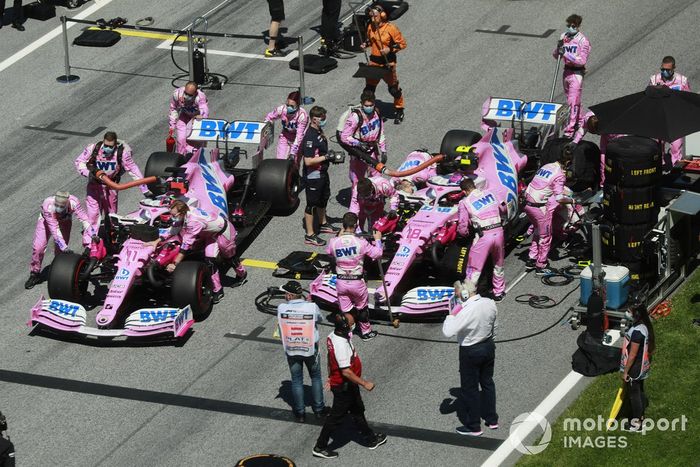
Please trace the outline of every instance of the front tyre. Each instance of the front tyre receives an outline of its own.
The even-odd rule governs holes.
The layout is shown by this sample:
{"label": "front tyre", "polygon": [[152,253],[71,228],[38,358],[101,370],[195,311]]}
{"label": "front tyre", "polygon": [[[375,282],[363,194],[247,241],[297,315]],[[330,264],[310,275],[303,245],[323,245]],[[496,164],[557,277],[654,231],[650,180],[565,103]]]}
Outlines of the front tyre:
{"label": "front tyre", "polygon": [[86,293],[88,284],[87,280],[81,280],[81,276],[88,267],[88,260],[83,256],[73,253],[61,253],[56,255],[52,263],[48,280],[48,293],[51,298],[76,302],[80,302]]}
{"label": "front tyre", "polygon": [[213,302],[212,297],[213,293],[212,289],[211,270],[205,263],[198,261],[184,261],[178,265],[173,273],[172,279],[171,296],[173,305],[179,308],[183,308],[188,305],[191,307],[192,313],[195,320],[199,321],[205,318],[211,310]]}

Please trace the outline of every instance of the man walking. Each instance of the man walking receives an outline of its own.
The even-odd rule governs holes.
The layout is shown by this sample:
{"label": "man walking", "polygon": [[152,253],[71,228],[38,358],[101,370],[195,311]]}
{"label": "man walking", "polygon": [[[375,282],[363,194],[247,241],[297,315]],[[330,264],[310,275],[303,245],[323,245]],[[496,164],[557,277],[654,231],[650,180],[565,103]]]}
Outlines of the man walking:
{"label": "man walking", "polygon": [[333,397],[333,405],[320,433],[312,452],[313,456],[329,459],[338,457],[338,453],[327,448],[331,434],[342,422],[346,414],[350,414],[355,425],[366,439],[369,449],[375,449],[386,442],[387,438],[385,434],[375,432],[370,428],[364,415],[365,408],[360,393],[360,385],[367,391],[372,391],[376,385],[372,382],[362,378],[362,363],[351,341],[352,334],[355,324],[353,316],[348,313],[338,313],[335,318],[335,330],[327,337],[329,376],[329,381]]}
{"label": "man walking", "polygon": [[457,303],[443,322],[443,334],[447,337],[457,336],[457,340],[460,346],[459,353],[459,361],[461,388],[461,393],[468,412],[466,425],[456,428],[457,433],[468,436],[479,436],[484,433],[481,428],[481,419],[485,421],[487,427],[493,430],[498,429],[498,415],[496,411],[496,392],[493,380],[495,353],[494,337],[497,325],[497,309],[494,301],[479,295],[473,282],[467,280],[462,284],[455,282],[455,293]]}
{"label": "man walking", "polygon": [[303,291],[300,283],[296,281],[290,281],[280,288],[285,294],[286,303],[279,304],[277,312],[281,337],[291,374],[294,416],[297,422],[304,423],[305,419],[304,388],[303,383],[303,367],[306,366],[312,381],[312,407],[317,419],[323,417],[326,411],[324,402],[320,360],[318,349],[319,334],[318,329],[318,322],[323,319],[319,308],[315,303],[303,300]]}

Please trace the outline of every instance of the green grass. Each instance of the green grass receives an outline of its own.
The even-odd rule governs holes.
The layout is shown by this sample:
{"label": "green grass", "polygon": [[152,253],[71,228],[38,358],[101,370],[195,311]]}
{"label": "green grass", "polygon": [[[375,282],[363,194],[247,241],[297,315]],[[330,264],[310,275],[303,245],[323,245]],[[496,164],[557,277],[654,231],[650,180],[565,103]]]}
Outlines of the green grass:
{"label": "green grass", "polygon": [[[692,319],[700,317],[700,303],[692,303],[693,296],[700,294],[700,270],[696,272],[671,299],[672,309],[669,316],[654,321],[657,350],[653,358],[650,376],[645,383],[645,392],[650,401],[644,417],[654,420],[661,418],[674,419],[683,415],[687,416],[686,431],[666,431],[652,430],[643,435],[616,431],[563,431],[563,420],[567,418],[596,419],[600,415],[607,420],[617,389],[622,384],[618,373],[601,376],[591,383],[580,396],[557,420],[552,426],[552,441],[541,454],[522,456],[517,466],[612,466],[631,465],[672,467],[698,465],[700,461],[700,327],[691,326]],[[625,437],[626,447],[564,447],[565,438],[582,436],[582,444],[587,436],[595,443],[595,439],[612,436],[619,445],[620,437]]]}

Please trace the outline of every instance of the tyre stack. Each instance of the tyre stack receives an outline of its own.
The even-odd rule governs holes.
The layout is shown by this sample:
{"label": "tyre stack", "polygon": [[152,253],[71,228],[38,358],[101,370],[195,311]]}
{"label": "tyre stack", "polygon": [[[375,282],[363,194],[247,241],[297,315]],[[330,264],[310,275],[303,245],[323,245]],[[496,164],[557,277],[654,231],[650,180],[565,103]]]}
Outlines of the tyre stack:
{"label": "tyre stack", "polygon": [[657,221],[659,209],[657,188],[662,172],[662,160],[657,142],[649,138],[634,136],[625,136],[613,140],[608,144],[605,159],[605,181],[603,191],[603,213],[602,244],[604,264],[622,264],[630,270],[630,286],[639,287],[656,278],[656,259],[653,255],[645,254],[643,247],[644,238]]}

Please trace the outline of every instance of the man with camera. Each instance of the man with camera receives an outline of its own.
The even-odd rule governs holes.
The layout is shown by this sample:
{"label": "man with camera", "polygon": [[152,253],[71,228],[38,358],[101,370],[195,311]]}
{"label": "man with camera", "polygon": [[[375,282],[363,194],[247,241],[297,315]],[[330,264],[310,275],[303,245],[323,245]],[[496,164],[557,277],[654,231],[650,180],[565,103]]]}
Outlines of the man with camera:
{"label": "man with camera", "polygon": [[326,246],[326,241],[319,237],[314,228],[314,210],[319,220],[319,233],[327,233],[336,234],[340,229],[331,225],[326,218],[326,209],[330,194],[330,180],[328,174],[329,163],[341,163],[345,160],[343,154],[328,150],[328,139],[322,131],[326,124],[327,110],[319,106],[315,106],[309,111],[310,123],[302,142],[303,160],[303,177],[307,202],[304,215],[306,232],[305,239],[306,244],[317,246]]}
{"label": "man with camera", "polygon": [[0,411],[0,467],[15,467],[15,451],[13,443],[10,440],[6,433],[7,429],[7,422],[5,417]]}

